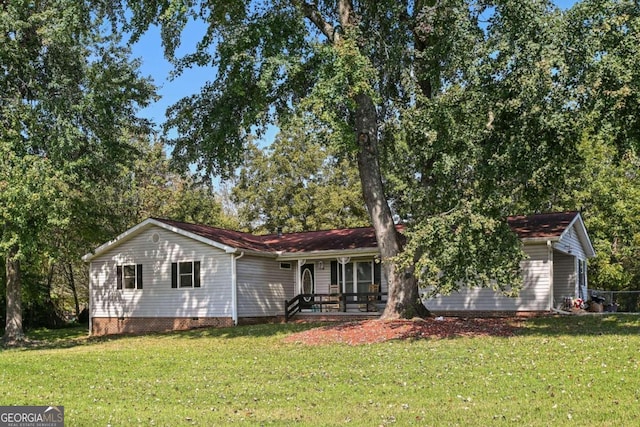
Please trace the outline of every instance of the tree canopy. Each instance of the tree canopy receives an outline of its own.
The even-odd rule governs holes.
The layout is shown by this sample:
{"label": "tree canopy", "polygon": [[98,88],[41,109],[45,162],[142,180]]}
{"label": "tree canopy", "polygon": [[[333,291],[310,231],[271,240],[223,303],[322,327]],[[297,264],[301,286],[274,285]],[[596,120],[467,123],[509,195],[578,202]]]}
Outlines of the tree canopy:
{"label": "tree canopy", "polygon": [[575,4],[565,17],[563,34],[566,48],[568,103],[575,112],[574,126],[579,130],[578,147],[580,160],[576,162],[573,177],[563,190],[562,206],[576,205],[584,210],[587,225],[596,249],[597,256],[589,271],[590,286],[600,289],[638,289],[640,267],[638,255],[640,231],[637,226],[640,222],[639,200],[638,152],[640,144],[640,70],[637,65],[640,60],[640,4],[636,1],[586,0]]}
{"label": "tree canopy", "polygon": [[283,130],[271,145],[264,149],[254,146],[248,150],[232,191],[232,200],[237,207],[240,221],[246,229],[256,232],[274,232],[280,226],[285,232],[311,231],[326,229],[368,226],[370,222],[363,201],[357,174],[352,156],[339,156],[335,150],[320,143],[312,134],[308,134],[298,127],[290,130]]}
{"label": "tree canopy", "polygon": [[[505,222],[506,215],[559,210],[582,210],[598,254],[590,278],[596,286],[626,289],[638,284],[639,201],[638,168],[640,87],[639,54],[640,5],[632,0],[582,0],[563,13],[551,1],[417,0],[338,0],[334,1],[276,0],[201,2],[194,0],[145,0],[138,2],[0,2],[0,257],[5,261],[7,297],[7,338],[21,336],[21,278],[27,278],[26,293],[51,296],[57,271],[72,279],[79,266],[70,260],[149,215],[181,220],[266,231],[282,225],[291,231],[362,225],[365,208],[384,260],[390,295],[384,317],[423,315],[416,285],[428,286],[436,293],[454,292],[462,283],[518,292],[521,246]],[[178,73],[189,67],[208,65],[214,72],[200,92],[179,101],[169,109],[165,127],[173,149],[170,165],[161,142],[150,143],[149,126],[135,115],[154,95],[154,87],[142,77],[121,35],[130,31],[134,42],[151,24],[160,26],[165,51]],[[232,196],[240,218],[227,217],[211,185],[210,176],[237,177]],[[177,57],[185,25],[194,19],[203,22],[207,31],[191,53]],[[271,147],[261,150],[254,144],[271,125],[282,131]],[[395,231],[398,218],[408,225],[406,243]]]}
{"label": "tree canopy", "polygon": [[[150,24],[160,24],[167,55],[174,60],[178,72],[185,67],[209,64],[217,71],[201,92],[178,102],[169,111],[168,128],[176,128],[175,155],[187,163],[195,162],[205,173],[229,174],[241,161],[251,135],[273,122],[285,128],[291,121],[300,121],[329,147],[356,155],[363,196],[384,260],[402,255],[400,264],[384,263],[390,289],[386,317],[412,316],[420,310],[414,279],[450,292],[462,282],[502,287],[512,289],[519,281],[518,261],[522,258],[517,242],[504,223],[506,214],[551,207],[549,189],[562,184],[567,165],[575,155],[575,132],[566,116],[571,112],[565,101],[564,68],[560,32],[561,13],[550,2],[539,0],[525,3],[453,0],[431,1],[279,1],[204,3],[148,0],[135,7],[131,25],[140,32]],[[180,58],[173,57],[186,21],[201,18],[209,28],[193,53]],[[394,213],[410,222],[409,245],[403,249],[394,226]],[[432,245],[436,241],[447,243],[449,250],[442,251]],[[432,239],[424,239],[426,229]]]}
{"label": "tree canopy", "polygon": [[144,123],[135,117],[137,108],[146,104],[154,94],[154,88],[148,81],[138,76],[137,63],[129,59],[129,50],[120,43],[117,35],[105,26],[108,11],[84,2],[1,2],[0,7],[0,63],[3,70],[0,74],[0,167],[0,252],[6,261],[7,313],[5,339],[10,341],[22,338],[20,263],[37,254],[48,256],[58,249],[46,236],[90,216],[97,194],[91,191],[92,187],[108,181],[118,169],[118,165],[134,152],[125,135],[144,132]]}

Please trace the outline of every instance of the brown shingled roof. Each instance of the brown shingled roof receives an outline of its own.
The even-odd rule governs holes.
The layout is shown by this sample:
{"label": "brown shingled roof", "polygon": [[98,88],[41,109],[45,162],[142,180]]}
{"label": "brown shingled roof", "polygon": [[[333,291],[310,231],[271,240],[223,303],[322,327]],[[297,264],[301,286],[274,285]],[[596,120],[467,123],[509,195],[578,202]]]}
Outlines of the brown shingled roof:
{"label": "brown shingled roof", "polygon": [[275,235],[264,236],[264,241],[270,246],[280,251],[289,252],[308,252],[334,250],[345,250],[352,249],[373,248],[377,248],[377,243],[374,230],[371,226],[364,228],[340,229],[321,231],[305,232],[285,234],[281,236]]}
{"label": "brown shingled roof", "polygon": [[[202,225],[193,224],[158,218],[153,218],[158,221],[222,244],[235,248],[263,252],[305,252],[375,248],[377,244],[374,229],[370,227],[291,233],[279,235],[275,234],[261,236]],[[397,229],[403,229],[399,225]]]}
{"label": "brown shingled roof", "polygon": [[269,247],[264,242],[262,237],[251,234],[213,227],[204,225],[194,224],[158,218],[152,218],[158,221],[205,238],[225,245],[230,247],[247,250],[260,251],[269,251]]}
{"label": "brown shingled roof", "polygon": [[512,230],[522,239],[529,238],[543,238],[560,237],[562,234],[573,221],[578,214],[577,212],[564,212],[560,213],[554,213],[538,214],[526,216],[511,216],[507,218],[508,223]]}
{"label": "brown shingled roof", "polygon": [[[374,229],[370,227],[291,233],[279,235],[275,234],[261,236],[203,225],[194,224],[164,219],[153,218],[158,221],[230,247],[259,252],[285,252],[289,253],[377,248],[377,244]],[[545,238],[560,237],[564,231],[576,217],[577,212],[538,214],[526,216],[511,216],[507,218],[508,223],[512,230],[521,238]],[[404,226],[397,226],[400,231],[404,230]]]}
{"label": "brown shingled roof", "polygon": [[[164,224],[229,248],[275,255],[279,253],[290,253],[288,254],[350,250],[374,250],[378,247],[373,227],[369,227],[294,233],[279,235],[272,234],[262,236],[208,226],[157,218],[152,218],[139,224],[111,241],[106,243],[83,257],[84,261],[89,261],[99,254],[112,248],[150,224],[154,222]],[[531,215],[527,216],[512,216],[507,218],[508,223],[512,230],[522,239],[535,239],[560,238],[565,230],[571,225],[579,214],[575,212],[563,212]],[[584,230],[588,252],[589,256],[596,256]],[[402,232],[405,226],[397,225],[398,231]]]}

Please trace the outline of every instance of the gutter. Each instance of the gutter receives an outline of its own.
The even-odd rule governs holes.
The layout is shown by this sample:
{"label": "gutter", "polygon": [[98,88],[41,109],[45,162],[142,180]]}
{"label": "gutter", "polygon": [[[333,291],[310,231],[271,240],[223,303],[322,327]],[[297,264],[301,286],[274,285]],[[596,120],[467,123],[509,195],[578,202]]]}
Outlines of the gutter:
{"label": "gutter", "polygon": [[237,261],[245,255],[245,252],[240,252],[240,254],[236,256],[233,254],[231,255],[232,265],[232,281],[231,285],[232,313],[232,320],[234,325],[237,326],[238,324],[237,296]]}
{"label": "gutter", "polygon": [[525,238],[519,239],[524,243],[544,243],[548,244],[551,242],[556,242],[560,241],[560,238],[556,236],[552,237],[535,237]]}
{"label": "gutter", "polygon": [[276,258],[277,254],[270,252],[259,251],[240,248],[241,247],[230,247],[224,252],[230,254],[235,254],[240,252],[249,255],[267,258]]}
{"label": "gutter", "polygon": [[297,260],[302,258],[307,259],[328,259],[347,256],[352,258],[357,257],[376,256],[381,254],[378,248],[362,248],[360,249],[349,249],[331,250],[321,251],[299,252],[289,252],[279,251],[275,252],[277,261]]}

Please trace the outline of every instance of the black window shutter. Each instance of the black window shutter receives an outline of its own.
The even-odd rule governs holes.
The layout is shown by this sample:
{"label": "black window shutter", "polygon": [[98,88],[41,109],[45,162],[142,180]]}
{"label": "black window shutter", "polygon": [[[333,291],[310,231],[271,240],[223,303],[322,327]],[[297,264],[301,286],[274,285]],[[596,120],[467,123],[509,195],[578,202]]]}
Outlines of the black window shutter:
{"label": "black window shutter", "polygon": [[117,265],[116,272],[117,270],[117,289],[122,289],[123,285],[123,274],[122,267],[121,265]]}
{"label": "black window shutter", "polygon": [[338,262],[336,261],[331,261],[331,284],[338,284]]}
{"label": "black window shutter", "polygon": [[200,261],[194,261],[193,269],[193,273],[194,287],[200,287]]}
{"label": "black window shutter", "polygon": [[136,267],[137,270],[136,275],[136,285],[137,289],[143,289],[143,268],[142,264],[137,264]]}
{"label": "black window shutter", "polygon": [[171,266],[171,287],[173,288],[177,288],[178,276],[178,264],[176,263],[172,263]]}

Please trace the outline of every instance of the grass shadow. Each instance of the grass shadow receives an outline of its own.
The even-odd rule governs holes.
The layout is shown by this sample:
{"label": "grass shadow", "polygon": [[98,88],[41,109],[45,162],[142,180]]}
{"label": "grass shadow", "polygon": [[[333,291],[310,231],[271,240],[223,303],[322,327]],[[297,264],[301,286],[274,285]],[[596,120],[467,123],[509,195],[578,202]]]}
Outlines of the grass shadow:
{"label": "grass shadow", "polygon": [[220,338],[229,339],[253,337],[258,338],[263,337],[282,336],[315,328],[326,325],[326,323],[319,323],[272,323],[244,325],[222,328],[204,328],[192,329],[187,331],[171,332],[171,334],[179,334],[183,337],[196,339],[201,338]]}
{"label": "grass shadow", "polygon": [[322,323],[291,323],[281,324],[268,323],[264,324],[246,325],[222,328],[211,327],[207,328],[199,328],[182,331],[157,332],[138,334],[126,334],[110,335],[95,337],[89,336],[87,326],[74,326],[57,329],[41,328],[27,331],[25,340],[19,344],[7,346],[0,344],[0,351],[12,349],[18,351],[57,349],[63,349],[147,336],[152,337],[157,337],[197,339],[212,338],[221,339],[254,338],[278,336],[283,336],[325,325]]}
{"label": "grass shadow", "polygon": [[[509,319],[503,319],[504,325],[509,331],[504,330],[495,323],[482,326],[486,322],[479,320],[475,321],[461,319],[466,325],[462,331],[424,331],[420,324],[407,329],[406,322],[388,326],[392,329],[399,329],[401,324],[405,328],[391,339],[411,339],[428,337],[451,338],[462,336],[486,335],[491,336],[546,336],[557,337],[570,335],[579,336],[617,335],[632,336],[640,335],[640,315],[617,314],[570,316],[546,316],[517,321],[517,327],[508,324]],[[245,325],[222,328],[202,328],[183,331],[160,332],[156,333],[111,335],[99,337],[90,337],[86,326],[76,326],[58,329],[38,329],[27,331],[27,339],[21,345],[6,347],[0,346],[0,351],[11,349],[21,351],[69,348],[132,338],[143,336],[192,339],[196,340],[210,338],[219,339],[264,338],[290,335],[315,329],[322,329],[326,332],[333,330],[335,332],[354,327],[350,322],[342,323],[318,322],[316,323],[276,323]]]}
{"label": "grass shadow", "polygon": [[82,337],[87,338],[89,333],[88,325],[83,325],[74,324],[59,328],[52,329],[46,328],[39,328],[26,331],[26,335],[32,340],[57,341],[82,338]]}
{"label": "grass shadow", "polygon": [[555,336],[578,335],[587,336],[610,335],[634,335],[636,336],[640,334],[640,316],[636,314],[593,314],[569,316],[547,316],[528,319],[522,323],[523,327],[518,330],[517,335],[522,336]]}
{"label": "grass shadow", "polygon": [[60,348],[68,348],[86,344],[89,340],[88,327],[85,325],[72,324],[61,328],[50,329],[46,328],[38,328],[25,331],[25,339],[19,342],[10,344],[0,343],[0,351],[12,349],[15,350],[30,350]]}

